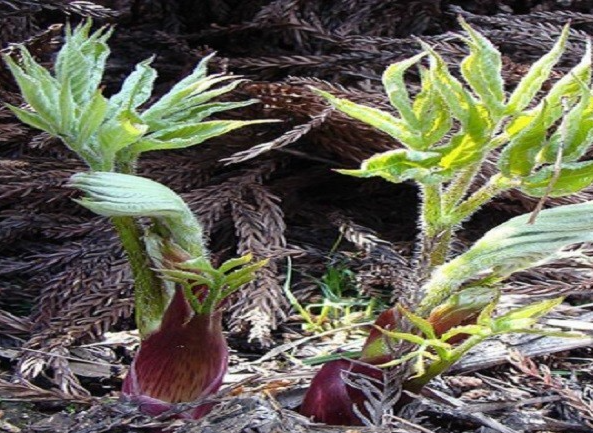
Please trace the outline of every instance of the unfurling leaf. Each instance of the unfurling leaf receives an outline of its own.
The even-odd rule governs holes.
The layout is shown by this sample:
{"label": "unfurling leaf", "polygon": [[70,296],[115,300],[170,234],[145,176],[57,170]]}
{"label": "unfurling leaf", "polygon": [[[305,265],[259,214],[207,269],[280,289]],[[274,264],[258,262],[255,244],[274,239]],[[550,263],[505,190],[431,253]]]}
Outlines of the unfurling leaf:
{"label": "unfurling leaf", "polygon": [[503,279],[515,272],[535,266],[553,257],[560,249],[576,243],[593,241],[593,200],[579,204],[567,205],[541,211],[533,224],[529,223],[530,215],[526,214],[513,218],[489,231],[467,251],[437,269],[426,286],[427,296],[422,302],[429,305],[453,292],[465,282],[480,275],[488,274],[494,279]]}
{"label": "unfurling leaf", "polygon": [[85,196],[76,202],[100,215],[112,217],[121,216],[151,217],[157,219],[162,229],[167,231],[170,239],[193,257],[206,257],[202,228],[189,208],[180,196],[167,187],[157,182],[137,176],[110,172],[94,172],[92,173],[79,173],[72,176],[70,185],[85,192]]}
{"label": "unfurling leaf", "polygon": [[509,98],[507,106],[505,110],[507,114],[513,114],[519,112],[528,106],[549,76],[553,67],[561,57],[569,34],[569,27],[567,24],[563,29],[562,33],[552,49],[535,63],[531,67],[528,72],[521,80]]}
{"label": "unfurling leaf", "polygon": [[383,72],[382,80],[384,87],[391,103],[399,112],[402,118],[408,125],[412,129],[419,129],[421,120],[414,111],[411,103],[404,79],[404,73],[412,66],[419,62],[427,53],[421,53],[403,61],[392,64]]}
{"label": "unfurling leaf", "polygon": [[504,110],[504,102],[505,98],[504,89],[504,85],[501,74],[502,68],[501,54],[492,44],[491,42],[471,27],[460,17],[460,24],[470,37],[467,41],[470,49],[470,55],[465,58],[461,64],[461,71],[464,78],[478,96],[488,110],[493,119],[498,119]]}
{"label": "unfurling leaf", "polygon": [[368,124],[393,137],[407,147],[414,149],[422,148],[422,139],[405,121],[379,109],[355,103],[345,99],[337,98],[327,92],[316,89],[313,89],[314,92],[325,98],[335,107],[349,116]]}
{"label": "unfurling leaf", "polygon": [[245,126],[272,122],[269,120],[233,121],[216,120],[198,123],[182,124],[159,130],[146,136],[131,146],[130,151],[133,153],[138,154],[149,151],[168,149],[177,149],[184,148],[198,144],[210,139],[227,133]]}
{"label": "unfurling leaf", "polygon": [[491,327],[493,333],[504,333],[515,332],[529,329],[536,323],[538,319],[548,313],[562,302],[564,298],[560,297],[555,299],[546,300],[531,304],[511,311],[492,320]]}
{"label": "unfurling leaf", "polygon": [[360,169],[350,170],[336,170],[340,173],[364,178],[371,177],[381,177],[391,182],[400,183],[406,180],[411,179],[427,182],[435,181],[443,178],[446,173],[441,173],[441,169],[438,164],[441,158],[440,154],[436,152],[426,152],[402,149],[398,149],[378,154],[373,156],[363,162]]}

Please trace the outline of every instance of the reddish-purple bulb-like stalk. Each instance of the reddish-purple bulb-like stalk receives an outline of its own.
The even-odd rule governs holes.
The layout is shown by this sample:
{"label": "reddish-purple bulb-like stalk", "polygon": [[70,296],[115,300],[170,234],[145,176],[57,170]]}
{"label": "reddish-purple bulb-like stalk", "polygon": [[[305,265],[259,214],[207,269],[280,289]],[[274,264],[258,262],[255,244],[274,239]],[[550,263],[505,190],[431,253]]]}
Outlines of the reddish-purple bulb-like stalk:
{"label": "reddish-purple bulb-like stalk", "polygon": [[[198,314],[193,311],[181,290],[177,290],[163,317],[160,328],[143,340],[123,385],[122,394],[124,398],[139,405],[142,412],[149,415],[156,416],[172,408],[175,403],[192,402],[215,393],[221,385],[228,363],[228,348],[222,332],[221,312],[217,311],[207,314]],[[204,404],[178,415],[183,418],[198,419],[210,411],[212,404]]]}
{"label": "reddish-purple bulb-like stalk", "polygon": [[[324,365],[313,379],[301,406],[301,413],[319,422],[334,425],[362,425],[362,420],[354,410],[355,405],[359,412],[366,416],[364,405],[365,398],[363,392],[347,384],[344,380],[345,375],[354,373],[363,374],[372,378],[381,379],[382,371],[374,366],[385,364],[397,358],[393,345],[393,340],[381,330],[396,331],[401,328],[403,317],[400,308],[390,308],[379,315],[363,347],[361,355],[358,361],[342,359],[329,362]],[[462,291],[449,298],[445,303],[432,310],[428,320],[438,337],[455,326],[474,322],[477,315],[494,299],[495,293],[492,289],[484,287],[474,287]],[[456,343],[468,336],[459,335],[447,342]]]}

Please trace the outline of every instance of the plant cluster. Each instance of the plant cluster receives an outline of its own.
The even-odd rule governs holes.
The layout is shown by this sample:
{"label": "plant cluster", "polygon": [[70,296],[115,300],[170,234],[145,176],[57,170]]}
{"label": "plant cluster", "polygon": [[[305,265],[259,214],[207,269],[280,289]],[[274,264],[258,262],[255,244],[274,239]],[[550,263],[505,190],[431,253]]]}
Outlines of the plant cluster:
{"label": "plant cluster", "polygon": [[[488,40],[461,19],[469,52],[459,66],[463,82],[453,74],[441,56],[430,46],[420,41],[425,52],[389,66],[383,75],[383,84],[390,102],[399,115],[334,97],[328,92],[316,91],[338,110],[378,129],[394,138],[403,147],[375,155],[364,161],[359,169],[337,170],[344,174],[365,178],[377,176],[394,183],[413,181],[421,191],[419,278],[422,284],[416,305],[397,305],[379,316],[357,360],[337,360],[326,364],[314,379],[302,406],[302,413],[324,422],[354,424],[368,423],[368,406],[361,393],[346,376],[359,374],[378,375],[358,362],[384,367],[408,365],[403,382],[404,389],[417,392],[433,378],[444,372],[472,348],[490,336],[516,332],[555,333],[551,330],[534,330],[537,320],[561,302],[562,298],[542,301],[495,316],[500,284],[513,273],[553,260],[561,249],[569,245],[592,240],[592,202],[541,210],[545,198],[574,194],[593,183],[593,163],[582,160],[592,141],[591,47],[589,43],[580,63],[561,79],[537,102],[538,94],[563,52],[569,33],[568,25],[552,49],[533,65],[508,97],[503,79],[501,54]],[[516,217],[488,232],[465,253],[451,259],[451,243],[458,228],[485,204],[503,192],[513,189],[541,200],[534,214]],[[421,90],[411,99],[404,78],[406,71],[415,65],[420,68]],[[496,172],[481,185],[476,185],[478,176],[486,163],[496,163]],[[430,58],[428,68],[419,63],[426,57]]]}
{"label": "plant cluster", "polygon": [[[348,375],[382,376],[382,368],[404,365],[402,387],[415,392],[455,363],[470,349],[490,336],[514,332],[556,333],[535,328],[536,321],[563,300],[557,297],[496,315],[500,285],[510,274],[554,259],[562,248],[576,243],[593,241],[593,202],[542,210],[512,219],[488,232],[466,252],[452,259],[450,246],[460,225],[494,197],[513,188],[543,200],[576,193],[593,182],[593,164],[582,160],[593,138],[593,97],[591,91],[591,50],[589,44],[581,62],[538,99],[542,87],[562,53],[570,32],[567,26],[550,52],[537,61],[508,97],[501,73],[501,54],[486,38],[462,21],[470,54],[460,63],[461,82],[433,48],[423,43],[424,52],[388,67],[382,81],[396,115],[320,92],[335,108],[390,135],[403,147],[370,157],[357,170],[338,170],[345,174],[361,177],[377,176],[395,183],[413,181],[420,188],[422,201],[418,275],[422,285],[416,303],[391,307],[379,315],[356,361],[343,358],[326,363],[313,380],[300,411],[325,423],[358,425],[368,421],[368,401]],[[146,151],[184,148],[259,121],[206,120],[210,115],[248,105],[256,101],[222,102],[213,99],[231,91],[242,81],[227,75],[207,75],[207,58],[159,100],[151,97],[156,74],[149,59],[137,65],[116,94],[106,99],[100,87],[109,50],[107,41],[112,31],[104,28],[91,34],[91,21],[68,31],[52,73],[37,63],[26,49],[21,48],[19,61],[4,57],[29,107],[8,106],[19,119],[58,138],[88,164],[90,172],[73,175],[71,185],[85,193],[78,203],[98,214],[111,218],[127,253],[135,279],[136,321],[143,340],[123,387],[123,394],[139,404],[147,414],[158,415],[176,403],[204,398],[218,390],[228,363],[228,349],[222,332],[221,313],[225,299],[254,276],[266,262],[253,262],[250,255],[230,260],[217,267],[210,258],[200,223],[177,194],[162,184],[134,175],[138,158]],[[326,274],[327,301],[321,307],[320,317],[340,307],[341,289],[329,290],[340,274]],[[420,70],[421,90],[411,99],[405,80],[406,71],[417,64]],[[484,165],[494,161],[498,170],[482,185],[475,185]],[[199,418],[210,410],[210,405],[199,405],[181,416]],[[310,325],[317,328],[323,323],[311,318]],[[139,218],[149,219],[149,226],[141,225]]]}
{"label": "plant cluster", "polygon": [[[243,81],[226,74],[207,75],[208,57],[204,58],[191,73],[157,101],[151,96],[157,73],[150,65],[152,58],[141,62],[124,81],[119,92],[106,99],[100,87],[109,51],[107,41],[113,31],[103,28],[91,33],[91,20],[72,30],[67,27],[64,45],[58,54],[53,74],[38,63],[24,47],[19,47],[20,62],[4,56],[27,104],[27,108],[8,106],[21,121],[57,137],[86,163],[91,171],[72,175],[70,185],[86,193],[78,203],[96,213],[110,218],[126,251],[135,280],[136,323],[143,340],[123,387],[123,394],[135,401],[149,414],[157,414],[167,410],[174,403],[193,401],[216,391],[220,386],[228,365],[228,349],[222,331],[222,303],[239,287],[254,278],[254,274],[265,262],[253,263],[250,255],[227,261],[217,268],[212,264],[203,234],[202,226],[179,195],[160,183],[134,175],[138,159],[143,152],[190,147],[244,126],[266,121],[206,120],[211,115],[251,104],[257,101],[222,102],[214,99],[233,90]],[[209,410],[209,406],[203,405],[181,415],[198,418]],[[138,218],[149,218],[150,226],[143,227]]]}

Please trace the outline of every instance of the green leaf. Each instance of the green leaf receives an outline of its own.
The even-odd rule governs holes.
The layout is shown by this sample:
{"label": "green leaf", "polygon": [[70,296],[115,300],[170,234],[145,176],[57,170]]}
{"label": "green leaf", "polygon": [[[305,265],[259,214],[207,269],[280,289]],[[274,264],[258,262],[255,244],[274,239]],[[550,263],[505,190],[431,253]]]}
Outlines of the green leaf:
{"label": "green leaf", "polygon": [[498,334],[521,331],[532,327],[537,321],[541,317],[547,314],[558,305],[562,303],[564,298],[555,298],[557,299],[546,300],[528,305],[511,311],[494,319],[492,322],[491,328],[493,332]]}
{"label": "green leaf", "polygon": [[[45,123],[51,125],[53,131],[57,131],[59,127],[61,117],[59,110],[55,110],[58,104],[59,95],[59,91],[49,83],[43,83],[29,75],[8,56],[5,54],[4,59],[10,70],[15,80],[26,103],[30,105],[37,114],[43,119]],[[26,49],[21,48],[21,54],[27,53]],[[46,129],[45,132],[51,132]]]}
{"label": "green leaf", "polygon": [[77,27],[72,32],[68,26],[66,32],[66,41],[56,58],[55,67],[55,75],[60,84],[70,83],[74,100],[79,105],[84,105],[93,97],[99,86],[104,72],[106,60],[110,52],[105,40],[110,37],[112,30],[104,27],[89,35],[92,23],[90,19],[83,24]]}
{"label": "green leaf", "polygon": [[[587,161],[578,163],[566,163],[561,166],[560,174],[554,183],[552,188],[548,194],[551,197],[560,197],[574,194],[584,189],[593,183],[593,161]],[[524,179],[520,187],[521,191],[528,195],[535,197],[543,197],[547,192],[548,188],[554,177],[554,166],[546,166],[534,174]]]}
{"label": "green leaf", "polygon": [[448,106],[434,86],[430,74],[424,68],[420,68],[422,89],[413,101],[413,112],[417,119],[417,128],[422,141],[422,147],[418,150],[425,150],[442,139],[451,129],[452,125],[452,121]]}
{"label": "green leaf", "polygon": [[230,259],[226,261],[220,266],[218,270],[223,273],[226,273],[231,270],[238,267],[243,266],[249,263],[253,259],[253,255],[250,253],[243,256],[236,258]]}
{"label": "green leaf", "polygon": [[510,178],[517,176],[528,176],[536,165],[536,160],[539,152],[547,143],[547,128],[544,120],[547,114],[547,104],[544,105],[535,118],[534,118],[521,129],[516,134],[502,152],[498,162],[498,166],[503,174]]}
{"label": "green leaf", "polygon": [[554,257],[560,249],[577,243],[593,241],[593,201],[583,203],[559,206],[555,208],[542,210],[534,223],[528,223],[531,215],[527,214],[516,217],[496,227],[488,232],[472,246],[469,250],[437,269],[427,284],[429,292],[436,291],[440,293],[456,289],[466,281],[484,273],[492,279],[502,279],[517,271],[530,268]]}
{"label": "green leaf", "polygon": [[78,121],[79,126],[78,135],[76,138],[79,143],[86,143],[90,141],[92,136],[96,133],[106,117],[108,103],[106,98],[102,96],[101,92],[98,90],[92,98],[81,111],[79,122]]}
{"label": "green leaf", "polygon": [[540,161],[551,163],[555,161],[560,146],[562,146],[562,162],[571,162],[576,161],[583,157],[593,141],[593,97],[589,88],[583,85],[581,100],[568,112],[555,132],[550,138],[548,146],[543,150],[540,156]]}
{"label": "green leaf", "polygon": [[440,170],[438,164],[441,158],[440,154],[436,152],[425,152],[403,149],[398,149],[374,155],[363,162],[360,169],[356,170],[336,170],[340,173],[365,178],[378,176],[394,183],[400,183],[405,181],[411,179],[421,182],[427,182],[436,181],[442,178],[445,174],[439,172]]}
{"label": "green leaf", "polygon": [[486,137],[477,137],[463,131],[453,136],[449,144],[438,151],[443,153],[439,165],[446,170],[455,170],[467,167],[476,162],[480,161],[483,157],[486,150],[486,145],[488,141]]}
{"label": "green leaf", "polygon": [[391,103],[399,112],[403,120],[412,128],[417,129],[419,126],[419,120],[413,110],[410,101],[409,96],[404,78],[404,73],[412,66],[422,59],[428,53],[421,53],[408,59],[390,65],[384,72],[382,76],[382,81],[388,96]]}
{"label": "green leaf", "polygon": [[402,315],[412,323],[419,330],[429,339],[437,339],[436,334],[432,324],[428,321],[406,309],[398,303],[398,309]]}
{"label": "green leaf", "polygon": [[255,99],[232,102],[217,102],[202,104],[172,113],[168,114],[165,121],[162,123],[170,125],[185,122],[189,119],[191,123],[200,122],[213,114],[233,109],[241,108],[259,102],[259,101]]}
{"label": "green leaf", "polygon": [[150,65],[154,58],[154,56],[137,64],[134,71],[127,77],[122,85],[120,92],[112,96],[109,100],[109,117],[114,116],[121,112],[126,110],[133,111],[149,99],[152,92],[154,82],[157,76],[156,72]]}
{"label": "green leaf", "polygon": [[107,217],[120,216],[150,217],[156,220],[159,226],[170,241],[193,257],[205,257],[205,251],[202,227],[183,199],[173,191],[160,183],[142,177],[112,172],[78,173],[71,177],[70,185],[83,191],[85,195],[78,203],[96,213]]}
{"label": "green leaf", "polygon": [[70,84],[67,82],[62,86],[59,101],[59,108],[61,115],[60,129],[60,134],[69,137],[73,136],[75,134],[78,127],[79,126],[74,124],[79,120],[75,118],[76,112],[75,102],[71,91]]}
{"label": "green leaf", "polygon": [[580,62],[557,82],[553,86],[544,98],[549,108],[549,116],[546,120],[547,126],[551,125],[564,114],[564,107],[572,105],[579,97],[582,97],[584,89],[588,89],[591,79],[591,43],[588,39],[585,52]]}
{"label": "green leaf", "polygon": [[224,283],[229,287],[224,291],[226,297],[243,285],[251,281],[255,278],[255,272],[265,266],[268,262],[268,260],[261,260],[252,264],[244,266],[239,269],[235,270],[224,277]]}
{"label": "green leaf", "polygon": [[335,107],[349,116],[368,124],[386,133],[402,143],[404,145],[412,149],[420,148],[423,146],[422,139],[402,120],[382,110],[358,104],[348,100],[335,97],[327,92],[316,89],[313,89],[314,92],[325,98]]}
{"label": "green leaf", "polygon": [[505,98],[504,85],[501,74],[502,68],[501,56],[499,51],[493,46],[491,42],[467,24],[461,17],[459,21],[461,25],[471,38],[466,41],[470,48],[470,54],[461,62],[461,71],[464,78],[488,109],[492,118],[498,120],[504,109],[504,102]]}
{"label": "green leaf", "polygon": [[[178,115],[206,102],[213,98],[229,92],[244,81],[232,76],[219,74],[202,78],[194,82],[189,82],[184,86],[175,85],[170,91],[153,104],[141,114],[142,118],[149,124],[161,125],[169,115]],[[235,80],[229,84],[209,91],[208,90],[213,86],[222,82],[232,80]],[[186,82],[186,78],[180,82]]]}
{"label": "green leaf", "polygon": [[176,149],[189,147],[203,142],[211,138],[216,137],[245,126],[271,122],[270,120],[234,121],[228,121],[218,120],[199,123],[179,125],[157,131],[148,135],[131,147],[131,151],[138,154],[148,151],[167,149]]}
{"label": "green leaf", "polygon": [[33,127],[49,133],[55,136],[56,132],[52,125],[46,122],[39,114],[16,107],[9,104],[5,104],[15,115],[18,119],[24,123]]}
{"label": "green leaf", "polygon": [[506,114],[513,114],[519,112],[528,106],[549,76],[553,67],[562,55],[569,33],[569,25],[565,25],[560,37],[553,47],[550,52],[546,54],[535,63],[531,67],[527,74],[521,80],[509,98],[506,110]]}
{"label": "green leaf", "polygon": [[103,155],[104,163],[111,167],[114,162],[117,152],[130,146],[137,142],[148,131],[148,126],[137,122],[137,117],[128,111],[124,111],[116,118],[103,123],[98,130],[97,137],[99,148],[96,150]]}
{"label": "green leaf", "polygon": [[429,45],[422,43],[424,48],[430,53],[430,68],[429,72],[432,80],[432,85],[434,85],[449,108],[452,115],[459,120],[464,130],[472,134],[487,135],[489,132],[488,127],[491,122],[487,117],[487,111],[483,110],[480,113],[477,108],[478,102],[450,72],[445,62],[441,56],[432,49]]}

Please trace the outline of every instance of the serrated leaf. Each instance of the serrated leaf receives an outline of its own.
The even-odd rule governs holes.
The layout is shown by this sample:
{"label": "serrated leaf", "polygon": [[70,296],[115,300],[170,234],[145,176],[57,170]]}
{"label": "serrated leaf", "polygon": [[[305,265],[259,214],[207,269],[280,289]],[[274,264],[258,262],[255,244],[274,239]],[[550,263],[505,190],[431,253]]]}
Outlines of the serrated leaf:
{"label": "serrated leaf", "polygon": [[412,109],[418,121],[418,128],[422,142],[422,146],[420,150],[426,150],[439,141],[451,130],[452,125],[452,121],[448,107],[445,103],[439,92],[434,87],[430,75],[424,68],[420,68],[421,80],[422,85],[421,90],[414,100]]}
{"label": "serrated leaf", "polygon": [[46,132],[50,134],[55,136],[56,132],[52,125],[46,122],[39,114],[13,106],[7,103],[6,105],[20,121],[28,125]]}
{"label": "serrated leaf", "polygon": [[501,333],[514,332],[518,330],[528,329],[536,323],[539,318],[547,314],[558,305],[562,303],[564,298],[555,298],[557,299],[546,300],[528,305],[511,311],[494,319],[492,323],[492,331],[496,333]]}
{"label": "serrated leaf", "polygon": [[148,151],[167,149],[177,149],[189,147],[203,142],[211,138],[216,137],[245,126],[272,122],[268,120],[236,121],[228,121],[218,120],[192,124],[179,125],[157,131],[148,135],[138,142],[131,146],[131,151],[137,154]]}
{"label": "serrated leaf", "polygon": [[79,26],[72,31],[68,27],[66,32],[65,43],[59,52],[55,64],[55,76],[62,86],[66,82],[70,83],[73,98],[78,105],[85,105],[98,89],[104,72],[106,60],[110,52],[106,42],[111,34],[111,29],[102,28],[90,35],[91,20],[87,20],[87,22]]}
{"label": "serrated leaf", "polygon": [[505,98],[504,85],[501,74],[502,68],[501,56],[499,51],[493,46],[491,42],[470,26],[461,17],[459,20],[461,25],[471,38],[467,42],[470,48],[470,54],[461,62],[461,72],[466,81],[488,109],[493,119],[498,119],[504,109],[504,102]]}
{"label": "serrated leaf", "polygon": [[70,88],[70,84],[67,82],[62,86],[59,99],[59,109],[61,114],[60,125],[60,135],[63,135],[67,137],[72,136],[77,132],[73,128],[78,128],[76,116],[76,111],[75,102]]}
{"label": "serrated leaf", "polygon": [[390,65],[384,72],[382,76],[382,81],[388,96],[391,103],[399,112],[403,120],[412,128],[419,128],[419,120],[414,112],[412,107],[404,78],[404,73],[412,66],[422,59],[428,53],[421,53],[408,59]]}
{"label": "serrated leaf", "polygon": [[528,72],[521,80],[509,98],[505,113],[510,114],[519,112],[528,106],[549,76],[553,67],[562,55],[569,33],[569,27],[567,24],[563,29],[560,37],[551,50],[532,65]]}
{"label": "serrated leaf", "polygon": [[191,123],[200,122],[213,114],[239,108],[246,107],[260,101],[254,99],[234,102],[217,102],[202,104],[174,113],[169,114],[166,118],[166,123],[170,125],[183,122],[186,122],[186,119],[190,119]]}
{"label": "serrated leaf", "polygon": [[517,176],[525,177],[529,175],[535,166],[538,154],[546,146],[547,131],[546,124],[544,120],[547,114],[547,105],[544,105],[536,117],[531,120],[527,125],[520,130],[503,150],[499,159],[498,165],[502,173],[506,176],[510,178]]}
{"label": "serrated leaf", "polygon": [[546,166],[534,174],[524,179],[520,188],[522,192],[533,197],[543,197],[546,193],[551,197],[560,197],[574,194],[584,189],[593,183],[593,161],[586,161],[586,162],[562,164],[560,174],[553,184],[552,188],[548,191],[549,186],[555,175],[555,170],[553,166]]}
{"label": "serrated leaf", "polygon": [[593,97],[589,88],[583,85],[581,100],[568,112],[555,132],[550,138],[549,143],[540,155],[540,161],[551,163],[556,160],[559,147],[562,146],[562,162],[571,162],[576,161],[583,157],[593,141]]}
{"label": "serrated leaf", "polygon": [[[432,80],[432,84],[439,92],[444,101],[448,106],[453,117],[459,120],[464,130],[474,133],[480,125],[475,124],[482,118],[482,115],[476,111],[477,101],[450,72],[443,58],[429,46],[423,43],[423,47],[430,53],[430,67],[429,72]],[[488,132],[482,128],[481,134],[485,134]]]}
{"label": "serrated leaf", "polygon": [[391,182],[398,183],[411,179],[423,182],[429,182],[440,178],[438,162],[442,159],[440,154],[436,152],[425,152],[403,149],[398,149],[374,155],[363,162],[360,169],[356,170],[336,170],[340,173],[365,178],[379,176]]}
{"label": "serrated leaf", "polygon": [[393,137],[407,147],[414,149],[422,147],[422,139],[402,120],[382,110],[355,103],[346,99],[337,98],[327,92],[316,89],[313,89],[316,93],[325,98],[335,107],[349,116],[368,124]]}
{"label": "serrated leaf", "polygon": [[150,98],[152,91],[154,82],[157,76],[156,71],[150,66],[155,56],[153,56],[137,64],[134,71],[125,79],[120,91],[109,99],[109,117],[114,116],[123,111],[131,111],[136,109]]}
{"label": "serrated leaf", "polygon": [[97,91],[93,97],[81,111],[79,122],[78,121],[79,127],[77,139],[78,143],[85,143],[89,142],[92,136],[96,133],[103,122],[106,116],[108,104],[107,99],[103,97],[100,91]]}
{"label": "serrated leaf", "polygon": [[[162,122],[167,117],[176,113],[186,111],[209,100],[232,90],[243,81],[233,76],[219,74],[205,77],[190,83],[183,87],[175,86],[166,94],[144,111],[141,115],[145,121],[152,123]],[[208,91],[211,87],[222,82],[233,80],[230,84]]]}
{"label": "serrated leaf", "polygon": [[226,261],[217,269],[221,272],[226,273],[235,268],[248,264],[253,258],[253,254],[249,253],[245,255],[237,258],[233,258]]}
{"label": "serrated leaf", "polygon": [[[5,55],[4,59],[17,83],[17,84],[24,99],[43,120],[47,124],[51,125],[53,131],[57,131],[60,123],[60,114],[56,107],[58,104],[59,92],[53,89],[49,89],[47,85],[44,87],[40,81],[30,76],[9,57]],[[20,52],[26,52],[23,47]]]}
{"label": "serrated leaf", "polygon": [[402,315],[412,323],[419,330],[429,339],[437,339],[436,334],[432,324],[427,320],[417,315],[406,309],[398,303],[398,309]]}
{"label": "serrated leaf", "polygon": [[544,99],[549,107],[549,114],[546,120],[547,126],[551,125],[564,114],[566,106],[571,106],[583,93],[583,89],[588,89],[591,79],[591,43],[588,39],[585,52],[580,62],[557,82],[552,87]]}

